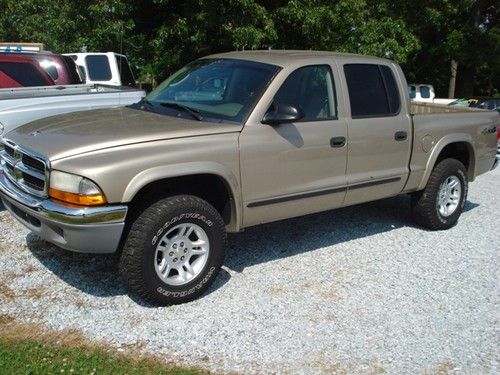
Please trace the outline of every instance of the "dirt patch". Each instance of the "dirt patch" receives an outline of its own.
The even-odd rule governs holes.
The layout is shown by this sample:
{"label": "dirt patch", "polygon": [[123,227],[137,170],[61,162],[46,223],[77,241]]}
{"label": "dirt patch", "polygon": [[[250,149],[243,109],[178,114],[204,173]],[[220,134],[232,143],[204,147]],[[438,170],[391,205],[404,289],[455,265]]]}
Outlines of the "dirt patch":
{"label": "dirt patch", "polygon": [[31,288],[33,289],[28,289],[24,291],[23,290],[23,294],[26,298],[33,299],[39,299],[46,293],[40,288]]}
{"label": "dirt patch", "polygon": [[14,318],[11,316],[7,314],[0,314],[0,326],[3,325],[8,324],[14,321]]}
{"label": "dirt patch", "polygon": [[14,291],[14,290],[7,286],[5,282],[0,281],[0,301],[4,300],[5,301],[9,302],[15,299],[16,295]]}
{"label": "dirt patch", "polygon": [[348,363],[344,364],[340,363],[333,363],[329,364],[322,361],[317,361],[313,364],[322,371],[334,375],[346,375],[356,373],[376,375],[377,374],[384,374],[387,372],[380,363],[375,361],[368,361],[366,362],[362,361],[358,363]]}
{"label": "dirt patch", "polygon": [[23,272],[26,273],[32,273],[38,270],[37,269],[35,266],[32,265],[30,265],[24,269]]}
{"label": "dirt patch", "polygon": [[270,288],[269,287],[268,293],[272,295],[279,295],[285,293],[285,291],[284,289],[279,287],[274,286]]}
{"label": "dirt patch", "polygon": [[320,284],[321,285],[307,283],[302,286],[308,293],[313,293],[322,298],[327,299],[333,300],[337,300],[341,298],[341,296],[334,288],[330,288],[326,285]]}
{"label": "dirt patch", "polygon": [[428,371],[426,371],[422,374],[427,375],[447,375],[456,373],[455,367],[456,367],[451,361],[447,360],[441,362],[437,365],[435,369]]}

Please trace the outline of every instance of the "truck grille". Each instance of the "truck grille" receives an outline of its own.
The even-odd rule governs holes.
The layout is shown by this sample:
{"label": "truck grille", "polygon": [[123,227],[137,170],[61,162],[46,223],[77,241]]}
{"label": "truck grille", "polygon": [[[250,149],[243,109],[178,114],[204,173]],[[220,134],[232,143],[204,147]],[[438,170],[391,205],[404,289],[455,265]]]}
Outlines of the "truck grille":
{"label": "truck grille", "polygon": [[48,188],[48,177],[49,163],[46,158],[21,146],[15,144],[9,140],[2,140],[3,147],[3,151],[0,150],[0,167],[11,182],[27,193],[40,197],[46,197]]}

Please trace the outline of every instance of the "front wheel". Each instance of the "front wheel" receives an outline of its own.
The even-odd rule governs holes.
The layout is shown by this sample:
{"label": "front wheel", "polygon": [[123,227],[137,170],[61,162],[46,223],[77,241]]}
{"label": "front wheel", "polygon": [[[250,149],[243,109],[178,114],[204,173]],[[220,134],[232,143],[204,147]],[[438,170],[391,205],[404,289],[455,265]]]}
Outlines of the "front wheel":
{"label": "front wheel", "polygon": [[197,197],[186,195],[179,195],[160,200],[147,208],[134,222],[126,239],[120,261],[120,272],[130,291],[146,301],[158,305],[167,305],[183,303],[196,299],[208,288],[218,274],[223,263],[226,245],[226,234],[221,216],[209,203]]}
{"label": "front wheel", "polygon": [[412,210],[416,221],[421,225],[432,230],[440,230],[450,228],[456,224],[463,210],[466,200],[468,189],[468,185],[465,166],[459,161],[454,159],[444,159],[437,164],[432,172],[425,189],[412,195]]}

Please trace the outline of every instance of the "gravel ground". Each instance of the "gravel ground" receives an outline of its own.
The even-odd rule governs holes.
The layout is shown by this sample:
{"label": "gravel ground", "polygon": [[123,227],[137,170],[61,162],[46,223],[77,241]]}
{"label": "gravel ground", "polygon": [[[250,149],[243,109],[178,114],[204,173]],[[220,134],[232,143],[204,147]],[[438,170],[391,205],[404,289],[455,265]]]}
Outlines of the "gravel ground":
{"label": "gravel ground", "polygon": [[459,224],[449,231],[430,232],[415,227],[409,214],[409,199],[405,196],[254,228],[230,237],[230,249],[224,269],[211,289],[203,298],[188,304],[165,308],[155,308],[130,299],[117,276],[116,257],[73,254],[44,243],[12,219],[4,209],[0,207],[0,314],[13,316],[18,322],[39,323],[51,330],[75,329],[91,340],[105,340],[120,350],[132,346],[182,365],[196,366],[219,373],[358,374],[388,373],[393,374],[495,374],[499,372],[499,228],[500,196],[498,192],[500,169],[480,177],[470,185],[469,199]]}

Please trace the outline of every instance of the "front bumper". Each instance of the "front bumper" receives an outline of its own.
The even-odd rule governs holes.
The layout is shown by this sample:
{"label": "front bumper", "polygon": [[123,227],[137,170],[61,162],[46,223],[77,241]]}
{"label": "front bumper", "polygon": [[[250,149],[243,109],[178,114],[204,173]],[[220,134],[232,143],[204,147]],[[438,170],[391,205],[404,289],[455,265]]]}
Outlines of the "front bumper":
{"label": "front bumper", "polygon": [[27,194],[16,188],[0,168],[0,197],[6,207],[15,218],[32,231],[36,233],[43,239],[67,250],[86,253],[112,253],[116,251],[120,241],[124,227],[128,207],[124,205],[110,205],[99,207],[71,207],[59,204],[49,199],[40,199]]}

